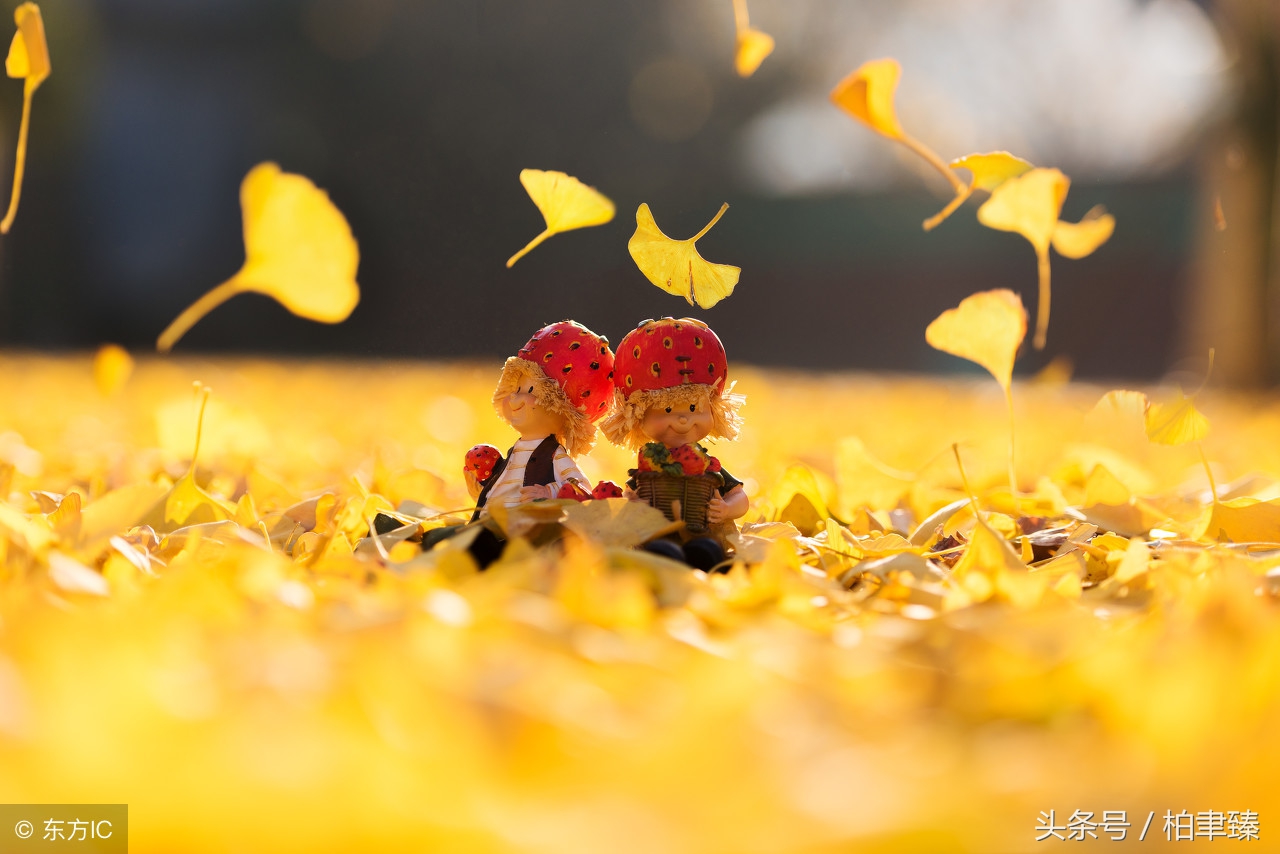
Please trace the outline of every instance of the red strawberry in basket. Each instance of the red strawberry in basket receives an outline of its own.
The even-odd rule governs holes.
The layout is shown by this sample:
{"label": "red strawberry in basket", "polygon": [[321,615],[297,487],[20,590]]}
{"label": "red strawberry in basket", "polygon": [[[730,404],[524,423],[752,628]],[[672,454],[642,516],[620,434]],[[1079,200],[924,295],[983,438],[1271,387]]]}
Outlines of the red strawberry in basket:
{"label": "red strawberry in basket", "polygon": [[661,443],[648,443],[639,451],[637,467],[639,471],[658,471],[662,470],[663,465],[669,462],[667,450]]}
{"label": "red strawberry in basket", "polygon": [[557,499],[573,499],[579,501],[584,501],[589,499],[593,496],[581,486],[576,479],[570,479],[562,485],[556,495]]}
{"label": "red strawberry in basket", "polygon": [[502,458],[501,452],[496,447],[486,444],[480,444],[473,447],[466,452],[464,464],[464,471],[468,471],[474,474],[478,482],[482,484],[489,479],[495,466]]}
{"label": "red strawberry in basket", "polygon": [[623,497],[623,490],[617,485],[610,481],[600,481],[592,491],[592,497],[596,499],[618,498]]}
{"label": "red strawberry in basket", "polygon": [[686,476],[697,476],[703,474],[707,467],[707,461],[704,455],[700,454],[695,446],[687,444],[675,448],[670,451],[671,462],[678,463]]}

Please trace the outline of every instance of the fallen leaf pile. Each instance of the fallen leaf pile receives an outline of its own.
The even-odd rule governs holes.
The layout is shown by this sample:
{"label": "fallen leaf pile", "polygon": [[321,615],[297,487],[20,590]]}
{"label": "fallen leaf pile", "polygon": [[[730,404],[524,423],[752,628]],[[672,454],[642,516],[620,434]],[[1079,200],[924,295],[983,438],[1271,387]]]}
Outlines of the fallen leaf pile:
{"label": "fallen leaf pile", "polygon": [[[1272,733],[1280,701],[1280,401],[1158,388],[1106,395],[1107,388],[1019,383],[1012,398],[1019,430],[1016,493],[1009,492],[1005,408],[994,384],[738,372],[751,395],[742,439],[710,448],[752,496],[732,571],[711,578],[632,547],[665,527],[649,508],[620,500],[542,502],[499,515],[508,532],[527,531],[487,573],[478,573],[459,539],[426,552],[391,535],[361,543],[375,514],[405,508],[434,527],[472,506],[460,466],[473,442],[511,439],[488,403],[496,365],[402,365],[393,372],[356,364],[139,358],[131,367],[113,350],[98,357],[2,357],[0,429],[0,800],[11,802],[128,802],[132,851],[302,850],[624,851],[1033,851],[1039,813],[1126,810],[1133,837],[1154,810],[1153,843],[1166,811],[1257,811],[1265,840],[1280,801],[1272,785],[1280,744]],[[634,456],[604,445],[579,462],[589,478],[622,480]],[[1007,384],[1000,357],[963,352]],[[1212,489],[1197,447],[1212,461]]]}

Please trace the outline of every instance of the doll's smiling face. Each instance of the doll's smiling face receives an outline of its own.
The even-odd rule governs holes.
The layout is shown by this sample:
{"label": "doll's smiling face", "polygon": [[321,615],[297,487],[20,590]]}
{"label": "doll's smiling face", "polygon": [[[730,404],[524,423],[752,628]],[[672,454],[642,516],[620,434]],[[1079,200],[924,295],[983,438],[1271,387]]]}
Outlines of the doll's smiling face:
{"label": "doll's smiling face", "polygon": [[563,428],[562,419],[542,406],[533,393],[533,386],[527,383],[502,399],[502,414],[523,439],[542,438],[556,433]]}
{"label": "doll's smiling face", "polygon": [[651,439],[671,448],[700,441],[710,432],[713,419],[708,405],[703,402],[695,402],[663,407],[652,407],[647,410],[641,424],[641,431]]}

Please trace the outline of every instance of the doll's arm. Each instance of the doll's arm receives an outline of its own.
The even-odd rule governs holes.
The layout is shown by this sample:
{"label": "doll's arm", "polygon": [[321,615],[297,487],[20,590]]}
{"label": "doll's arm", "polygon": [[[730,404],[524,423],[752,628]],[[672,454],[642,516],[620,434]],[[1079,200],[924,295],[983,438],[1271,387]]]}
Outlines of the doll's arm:
{"label": "doll's arm", "polygon": [[722,497],[718,495],[713,496],[708,505],[707,519],[710,524],[717,524],[742,517],[749,508],[749,499],[740,483]]}

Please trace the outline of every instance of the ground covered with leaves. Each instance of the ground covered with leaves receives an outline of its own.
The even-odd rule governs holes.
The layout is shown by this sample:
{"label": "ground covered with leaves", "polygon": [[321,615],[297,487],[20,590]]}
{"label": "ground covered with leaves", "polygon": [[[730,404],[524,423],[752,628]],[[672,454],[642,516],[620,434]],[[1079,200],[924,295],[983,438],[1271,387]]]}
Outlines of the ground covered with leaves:
{"label": "ground covered with leaves", "polygon": [[[1143,845],[1164,845],[1166,813],[1256,812],[1263,847],[1273,832],[1280,672],[1280,504],[1280,400],[1201,393],[1195,405],[1214,425],[1201,445],[1215,475],[1216,499],[1196,446],[1151,444],[1139,413],[1095,405],[1108,389],[1031,380],[1014,384],[1018,496],[1008,489],[1008,414],[1002,389],[986,382],[736,371],[747,426],[740,440],[711,449],[745,483],[752,500],[732,571],[711,577],[629,548],[649,523],[622,501],[545,504],[535,521],[563,532],[556,545],[536,548],[518,539],[491,570],[479,574],[460,545],[360,544],[372,514],[410,500],[435,512],[467,509],[462,456],[477,441],[506,447],[513,437],[488,404],[498,366],[175,360],[126,365],[92,359],[7,356],[0,374],[0,799],[10,802],[128,802],[133,851],[311,850],[652,851],[1024,851],[1073,844],[1044,834],[1045,816],[1126,811],[1126,842],[1097,829],[1098,845],[1133,844],[1149,813],[1156,815]],[[635,457],[604,443],[580,463],[589,478],[622,481]],[[193,380],[210,387],[196,464],[192,460],[201,396]],[[977,502],[925,521],[966,495],[953,442]]]}

